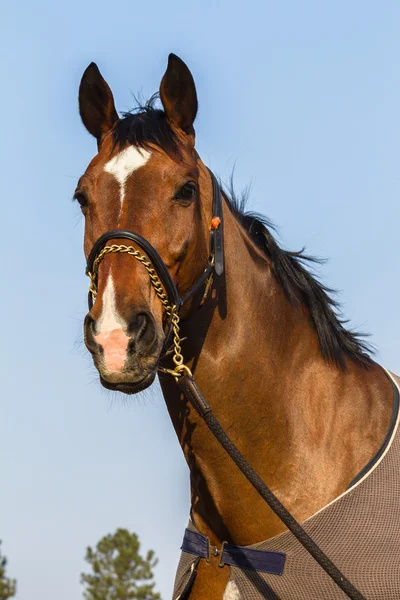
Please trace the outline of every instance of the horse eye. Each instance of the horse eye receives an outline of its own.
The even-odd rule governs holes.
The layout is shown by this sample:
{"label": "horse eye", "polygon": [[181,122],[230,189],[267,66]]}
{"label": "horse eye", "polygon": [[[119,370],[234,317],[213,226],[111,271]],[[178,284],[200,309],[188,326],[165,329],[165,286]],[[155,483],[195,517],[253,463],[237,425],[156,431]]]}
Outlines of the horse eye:
{"label": "horse eye", "polygon": [[182,200],[189,201],[193,199],[195,195],[197,190],[196,185],[192,182],[188,182],[179,190],[175,196],[176,201],[177,200]]}
{"label": "horse eye", "polygon": [[85,194],[80,192],[76,192],[74,195],[74,200],[76,200],[79,204],[81,208],[81,209],[86,208],[88,204],[88,200]]}

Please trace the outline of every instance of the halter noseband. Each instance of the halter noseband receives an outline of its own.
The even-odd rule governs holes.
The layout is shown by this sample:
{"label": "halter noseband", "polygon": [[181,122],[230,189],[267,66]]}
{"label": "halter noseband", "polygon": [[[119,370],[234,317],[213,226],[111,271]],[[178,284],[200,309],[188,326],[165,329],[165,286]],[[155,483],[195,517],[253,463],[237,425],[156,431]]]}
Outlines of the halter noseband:
{"label": "halter noseband", "polygon": [[[111,230],[100,236],[93,246],[87,259],[86,273],[89,277],[91,282],[89,288],[88,303],[90,311],[97,296],[98,267],[101,261],[107,254],[116,253],[124,253],[132,256],[142,263],[148,273],[154,289],[163,306],[166,313],[170,318],[174,337],[174,353],[173,360],[175,364],[175,370],[159,368],[159,370],[172,374],[175,378],[179,378],[183,371],[190,374],[190,369],[183,364],[183,357],[181,353],[179,330],[179,313],[183,305],[205,284],[204,301],[211,286],[214,272],[218,277],[223,273],[224,267],[223,225],[222,218],[222,197],[220,187],[213,173],[208,169],[212,182],[213,197],[212,204],[212,220],[210,228],[210,250],[208,263],[202,275],[189,291],[181,298],[178,290],[162,258],[150,242],[135,232],[129,230],[119,229]],[[107,246],[107,242],[113,239],[126,239],[133,242],[145,251],[145,256],[132,246],[120,245],[115,244]]]}

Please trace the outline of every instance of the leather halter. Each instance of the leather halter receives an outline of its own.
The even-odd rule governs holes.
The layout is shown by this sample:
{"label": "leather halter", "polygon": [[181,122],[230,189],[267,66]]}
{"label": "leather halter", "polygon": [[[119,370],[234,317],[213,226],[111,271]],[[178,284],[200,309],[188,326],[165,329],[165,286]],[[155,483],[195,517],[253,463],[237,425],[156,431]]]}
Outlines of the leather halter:
{"label": "leather halter", "polygon": [[[213,173],[208,169],[212,182],[213,197],[212,202],[212,218],[219,218],[219,226],[210,229],[210,244],[209,261],[203,273],[190,290],[181,298],[178,290],[162,258],[149,241],[137,233],[129,230],[121,229],[110,230],[99,237],[93,246],[87,259],[86,274],[91,273],[96,258],[110,240],[115,239],[127,239],[133,242],[143,249],[151,262],[165,290],[171,305],[176,306],[178,313],[181,308],[198,290],[214,272],[218,277],[224,272],[224,254],[222,210],[222,196],[220,187]],[[93,305],[92,295],[89,291],[88,303],[90,311]]]}

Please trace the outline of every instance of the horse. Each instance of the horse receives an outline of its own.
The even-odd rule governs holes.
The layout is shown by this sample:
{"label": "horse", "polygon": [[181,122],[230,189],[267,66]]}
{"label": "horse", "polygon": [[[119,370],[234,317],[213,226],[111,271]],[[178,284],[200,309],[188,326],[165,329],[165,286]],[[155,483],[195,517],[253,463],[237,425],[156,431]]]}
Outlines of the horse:
{"label": "horse", "polygon": [[[194,123],[198,108],[196,86],[188,66],[172,53],[159,88],[160,109],[152,98],[147,104],[119,118],[110,88],[94,62],[84,71],[79,90],[79,111],[84,126],[97,140],[98,152],[80,178],[74,195],[85,217],[84,250],[87,259],[99,237],[110,231],[110,246],[120,250],[103,253],[90,287],[94,299],[84,322],[84,338],[104,388],[134,395],[152,384],[157,372],[169,414],[190,471],[191,499],[191,530],[208,539],[209,548],[218,549],[225,542],[239,547],[256,546],[263,540],[279,540],[287,529],[231,461],[175,382],[185,367],[190,370],[225,430],[252,466],[299,522],[304,523],[343,496],[382,452],[389,430],[393,440],[394,385],[386,371],[372,359],[370,350],[362,336],[346,328],[329,290],[310,272],[306,253],[283,250],[275,239],[268,220],[247,211],[239,199],[225,189],[221,193],[223,227],[224,270],[217,275],[211,271],[209,240],[213,231],[223,228],[213,212],[214,178],[196,151]],[[186,593],[175,591],[175,598],[188,597],[192,600],[278,597],[273,582],[253,573],[255,594],[246,596],[232,577],[233,566],[222,565],[215,551],[191,564]],[[171,317],[176,316],[153,269],[148,254],[125,244],[127,236],[118,237],[118,231],[137,231],[136,239],[150,240],[181,297],[188,296],[179,313],[179,323],[173,320],[175,350],[171,349]],[[282,598],[314,598],[296,591]],[[339,589],[322,597],[343,598]]]}

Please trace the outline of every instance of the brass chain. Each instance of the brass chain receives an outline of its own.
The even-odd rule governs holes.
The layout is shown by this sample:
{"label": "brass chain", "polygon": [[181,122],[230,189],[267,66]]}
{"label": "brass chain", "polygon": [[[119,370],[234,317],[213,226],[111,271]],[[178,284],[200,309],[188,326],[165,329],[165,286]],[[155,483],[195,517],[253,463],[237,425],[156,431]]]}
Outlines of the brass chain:
{"label": "brass chain", "polygon": [[171,305],[165,292],[162,284],[152,264],[147,257],[131,246],[119,245],[113,245],[104,247],[97,256],[93,263],[92,271],[87,273],[90,279],[89,291],[92,297],[94,303],[98,294],[97,283],[99,265],[105,256],[112,253],[124,253],[134,257],[143,265],[148,273],[151,283],[157,296],[161,302],[166,313],[170,317],[172,326],[174,351],[173,357],[173,361],[175,365],[175,369],[167,369],[159,366],[159,370],[174,376],[176,380],[184,373],[192,375],[191,371],[184,363],[181,346],[180,329],[179,324],[180,320],[176,305]]}

